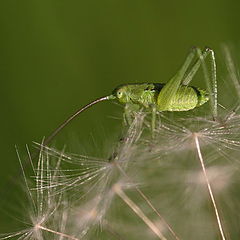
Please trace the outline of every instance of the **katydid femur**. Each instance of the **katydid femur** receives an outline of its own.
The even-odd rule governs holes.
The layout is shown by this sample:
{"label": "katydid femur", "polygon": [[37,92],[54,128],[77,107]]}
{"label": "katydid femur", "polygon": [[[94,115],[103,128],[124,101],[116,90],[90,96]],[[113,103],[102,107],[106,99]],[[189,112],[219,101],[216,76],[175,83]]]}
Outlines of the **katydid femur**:
{"label": "katydid femur", "polygon": [[[210,100],[210,105],[213,117],[215,120],[217,116],[217,91],[216,68],[215,58],[213,50],[206,48],[203,52],[198,48],[193,48],[188,55],[184,63],[178,72],[166,83],[133,83],[121,85],[114,89],[111,95],[99,98],[81,108],[67,119],[57,128],[52,133],[49,137],[47,137],[43,144],[48,145],[52,140],[64,127],[81,113],[92,106],[100,102],[107,100],[115,100],[125,105],[125,115],[128,123],[131,121],[127,108],[132,105],[139,107],[149,108],[152,109],[152,130],[155,129],[156,112],[161,111],[188,111],[200,106]],[[201,65],[203,68],[204,77],[206,81],[207,91],[189,85]],[[209,76],[205,60],[206,56],[210,56],[211,72],[210,76]],[[195,56],[197,56],[197,60],[194,61]]]}

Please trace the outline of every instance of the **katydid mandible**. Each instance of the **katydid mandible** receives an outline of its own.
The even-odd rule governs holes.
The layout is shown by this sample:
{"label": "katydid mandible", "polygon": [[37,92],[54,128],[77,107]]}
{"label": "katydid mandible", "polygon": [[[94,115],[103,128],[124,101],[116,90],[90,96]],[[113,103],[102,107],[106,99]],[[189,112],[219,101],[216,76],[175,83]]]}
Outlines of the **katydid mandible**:
{"label": "katydid mandible", "polygon": [[[66,120],[48,137],[46,139],[43,144],[48,145],[52,140],[64,127],[81,113],[92,106],[100,102],[107,100],[115,100],[125,105],[125,113],[128,124],[130,121],[129,114],[127,110],[129,106],[134,105],[140,108],[143,107],[152,109],[152,131],[155,127],[156,111],[188,111],[200,106],[210,100],[210,106],[212,110],[213,118],[216,119],[217,115],[217,92],[216,69],[215,59],[213,50],[207,48],[203,51],[197,48],[193,48],[187,57],[184,63],[178,72],[166,83],[134,83],[121,85],[114,89],[111,95],[99,98],[81,108]],[[204,79],[206,80],[207,90],[203,90],[193,86],[189,86],[190,83],[201,65],[203,66]],[[211,64],[211,74],[209,76],[204,59],[208,56],[210,56]],[[198,60],[193,61],[196,55]]]}

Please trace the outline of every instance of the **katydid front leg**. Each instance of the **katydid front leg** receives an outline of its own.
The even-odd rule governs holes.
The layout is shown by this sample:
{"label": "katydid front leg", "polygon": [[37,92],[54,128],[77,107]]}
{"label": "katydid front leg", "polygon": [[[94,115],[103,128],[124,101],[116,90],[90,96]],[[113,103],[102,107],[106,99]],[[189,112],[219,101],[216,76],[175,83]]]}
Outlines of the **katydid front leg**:
{"label": "katydid front leg", "polygon": [[129,126],[131,125],[133,120],[132,119],[132,115],[134,112],[138,112],[140,108],[141,107],[137,104],[128,103],[125,105],[124,112],[124,121],[125,125],[129,125]]}

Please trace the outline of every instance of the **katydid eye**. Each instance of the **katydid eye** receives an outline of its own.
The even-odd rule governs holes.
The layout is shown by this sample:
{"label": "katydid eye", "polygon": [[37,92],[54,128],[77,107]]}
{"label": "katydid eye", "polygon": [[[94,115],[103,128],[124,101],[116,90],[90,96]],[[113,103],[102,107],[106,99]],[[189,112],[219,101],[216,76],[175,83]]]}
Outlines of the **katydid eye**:
{"label": "katydid eye", "polygon": [[122,94],[122,91],[118,91],[117,93],[117,97],[120,98],[121,98]]}

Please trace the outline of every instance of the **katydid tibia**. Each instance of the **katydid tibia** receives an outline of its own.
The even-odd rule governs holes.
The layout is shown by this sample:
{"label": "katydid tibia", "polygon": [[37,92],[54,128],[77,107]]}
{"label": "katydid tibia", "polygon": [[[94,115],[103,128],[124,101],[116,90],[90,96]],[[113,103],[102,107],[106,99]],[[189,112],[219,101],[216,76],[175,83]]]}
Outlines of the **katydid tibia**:
{"label": "katydid tibia", "polygon": [[[152,109],[152,130],[156,129],[155,128],[156,111],[188,111],[200,106],[210,100],[210,105],[212,110],[213,118],[216,119],[217,115],[217,91],[216,68],[215,58],[213,50],[207,48],[203,51],[197,48],[193,48],[187,57],[184,63],[178,72],[166,83],[139,83],[123,84],[114,89],[111,95],[99,98],[81,108],[66,120],[48,137],[46,139],[43,144],[48,145],[52,140],[64,127],[81,113],[90,107],[100,102],[108,100],[115,100],[121,103],[125,104],[125,114],[128,124],[131,120],[130,119],[128,110],[130,105],[134,105],[139,107],[150,108]],[[207,91],[199,89],[189,85],[201,65],[203,66],[204,77],[207,84]],[[211,66],[211,74],[209,76],[205,61],[206,56],[210,56]],[[194,61],[195,56],[197,56],[197,60]]]}

